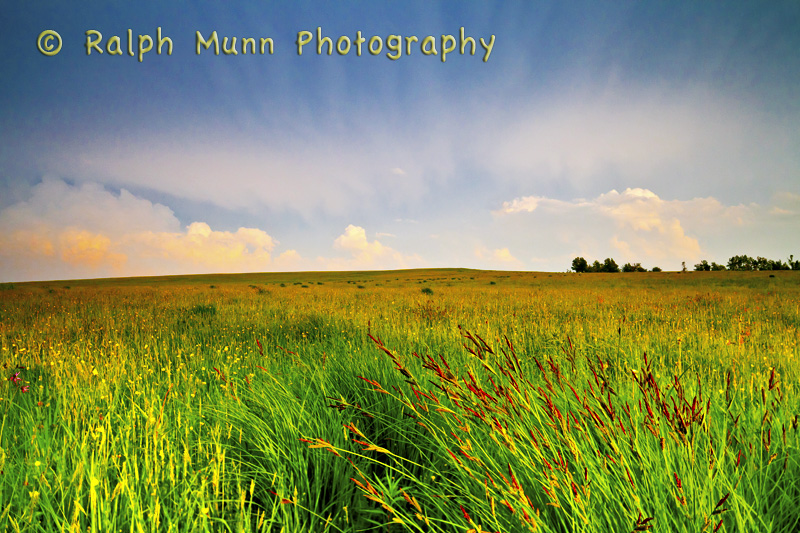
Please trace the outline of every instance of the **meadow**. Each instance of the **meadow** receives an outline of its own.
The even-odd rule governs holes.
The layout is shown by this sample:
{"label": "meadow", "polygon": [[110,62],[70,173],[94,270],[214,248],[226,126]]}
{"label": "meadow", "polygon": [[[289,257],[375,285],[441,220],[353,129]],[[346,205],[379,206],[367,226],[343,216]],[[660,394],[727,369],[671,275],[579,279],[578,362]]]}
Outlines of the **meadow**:
{"label": "meadow", "polygon": [[0,284],[0,531],[151,532],[159,531],[358,532],[363,531],[500,532],[794,532],[800,530],[800,333],[800,277],[796,271],[593,274],[559,274],[438,269],[406,271],[221,275]]}

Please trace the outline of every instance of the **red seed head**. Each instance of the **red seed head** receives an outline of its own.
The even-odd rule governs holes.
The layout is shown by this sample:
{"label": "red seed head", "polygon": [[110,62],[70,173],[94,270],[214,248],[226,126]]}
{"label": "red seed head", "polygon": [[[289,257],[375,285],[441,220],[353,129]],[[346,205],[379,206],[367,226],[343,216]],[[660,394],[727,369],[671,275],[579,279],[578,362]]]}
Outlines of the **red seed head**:
{"label": "red seed head", "polygon": [[461,504],[460,507],[460,508],[466,520],[467,520],[472,523],[472,519],[471,518],[465,509]]}

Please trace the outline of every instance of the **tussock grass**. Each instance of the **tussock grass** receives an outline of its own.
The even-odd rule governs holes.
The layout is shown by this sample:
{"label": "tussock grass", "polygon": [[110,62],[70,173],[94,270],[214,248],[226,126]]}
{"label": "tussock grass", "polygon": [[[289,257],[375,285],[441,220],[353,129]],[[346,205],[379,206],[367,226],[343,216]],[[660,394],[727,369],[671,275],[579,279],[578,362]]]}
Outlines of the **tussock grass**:
{"label": "tussock grass", "polygon": [[7,531],[754,531],[790,532],[799,529],[798,336],[800,289],[796,273],[651,273],[583,276],[448,270],[359,273],[260,274],[88,281],[5,285],[0,296],[0,528]]}

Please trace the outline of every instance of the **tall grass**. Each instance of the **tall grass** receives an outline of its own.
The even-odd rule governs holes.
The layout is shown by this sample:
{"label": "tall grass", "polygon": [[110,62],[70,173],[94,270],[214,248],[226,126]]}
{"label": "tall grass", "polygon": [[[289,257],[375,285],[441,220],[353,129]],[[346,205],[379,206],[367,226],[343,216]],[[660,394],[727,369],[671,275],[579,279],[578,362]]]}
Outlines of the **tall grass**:
{"label": "tall grass", "polygon": [[18,284],[0,294],[0,413],[0,528],[9,531],[727,531],[797,531],[799,524],[798,357],[799,292],[795,273],[723,273],[599,275],[586,276],[444,270],[371,273],[316,273]]}

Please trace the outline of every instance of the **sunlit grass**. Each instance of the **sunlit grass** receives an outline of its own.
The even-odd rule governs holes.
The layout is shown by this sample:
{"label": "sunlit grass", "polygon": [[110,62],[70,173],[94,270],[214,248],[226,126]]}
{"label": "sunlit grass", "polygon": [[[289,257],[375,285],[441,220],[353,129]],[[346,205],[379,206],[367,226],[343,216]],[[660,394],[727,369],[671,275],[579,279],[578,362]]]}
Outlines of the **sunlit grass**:
{"label": "sunlit grass", "polygon": [[591,275],[432,270],[365,273],[308,273],[56,282],[17,285],[0,293],[0,473],[0,528],[9,531],[382,531],[665,531],[797,531],[800,469],[798,422],[800,286],[795,272]]}

